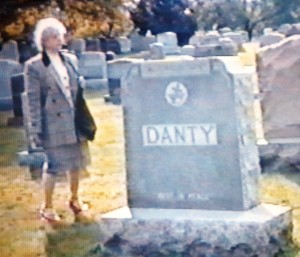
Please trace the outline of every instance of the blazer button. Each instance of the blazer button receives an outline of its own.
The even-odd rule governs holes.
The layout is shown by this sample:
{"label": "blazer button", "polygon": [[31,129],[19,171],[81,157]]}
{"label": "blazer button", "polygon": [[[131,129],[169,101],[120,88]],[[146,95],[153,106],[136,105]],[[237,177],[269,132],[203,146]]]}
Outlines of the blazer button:
{"label": "blazer button", "polygon": [[60,117],[61,115],[61,113],[57,113],[57,116]]}
{"label": "blazer button", "polygon": [[52,99],[52,102],[55,103],[56,103],[56,99]]}

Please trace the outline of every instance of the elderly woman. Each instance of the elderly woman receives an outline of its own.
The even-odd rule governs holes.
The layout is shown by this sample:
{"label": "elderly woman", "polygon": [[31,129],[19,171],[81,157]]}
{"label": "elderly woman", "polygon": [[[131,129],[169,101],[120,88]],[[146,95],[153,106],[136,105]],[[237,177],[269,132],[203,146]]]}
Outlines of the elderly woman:
{"label": "elderly woman", "polygon": [[28,97],[28,119],[30,124],[28,131],[31,150],[36,150],[43,151],[46,155],[48,161],[44,163],[43,170],[44,202],[40,210],[40,214],[42,219],[52,222],[58,221],[60,218],[53,208],[52,197],[55,185],[56,176],[62,173],[66,172],[70,185],[70,191],[69,206],[76,216],[82,212],[82,206],[78,200],[79,172],[84,169],[89,162],[89,156],[86,139],[76,130],[74,123],[74,108],[78,87],[76,66],[69,54],[67,54],[61,51],[63,43],[63,35],[66,31],[63,25],[58,20],[51,18],[39,20],[36,28],[35,35],[36,44],[41,52],[36,56],[27,61],[25,67],[25,91]]}

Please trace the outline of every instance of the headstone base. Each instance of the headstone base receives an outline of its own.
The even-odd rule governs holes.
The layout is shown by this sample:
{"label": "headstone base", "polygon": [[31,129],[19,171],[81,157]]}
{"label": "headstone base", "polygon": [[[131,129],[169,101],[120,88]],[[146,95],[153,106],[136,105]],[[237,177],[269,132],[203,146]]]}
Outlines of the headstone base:
{"label": "headstone base", "polygon": [[288,237],[291,227],[291,219],[289,207],[266,204],[262,204],[248,211],[219,211],[176,209],[145,209],[135,208],[131,209],[125,207],[106,214],[102,216],[99,225],[101,232],[100,242],[102,251],[109,256],[187,256],[191,257],[196,256],[216,256],[220,257],[231,256],[248,257],[252,256],[269,257],[273,256],[287,246],[288,242]]}

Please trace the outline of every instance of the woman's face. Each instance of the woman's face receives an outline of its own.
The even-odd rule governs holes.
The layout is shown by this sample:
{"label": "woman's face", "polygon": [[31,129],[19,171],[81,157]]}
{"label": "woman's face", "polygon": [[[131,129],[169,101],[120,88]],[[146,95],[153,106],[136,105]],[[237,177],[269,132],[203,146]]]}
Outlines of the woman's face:
{"label": "woman's face", "polygon": [[54,52],[57,52],[61,50],[62,46],[62,39],[59,33],[60,32],[54,32],[48,36],[44,41],[44,43],[43,45],[45,49],[46,50]]}

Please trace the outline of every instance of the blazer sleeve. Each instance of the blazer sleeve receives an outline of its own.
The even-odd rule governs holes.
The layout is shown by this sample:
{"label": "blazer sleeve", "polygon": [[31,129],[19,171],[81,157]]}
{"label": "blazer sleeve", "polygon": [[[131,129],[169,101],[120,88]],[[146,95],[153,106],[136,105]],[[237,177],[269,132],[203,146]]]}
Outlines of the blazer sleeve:
{"label": "blazer sleeve", "polygon": [[35,148],[42,147],[41,134],[42,136],[42,125],[41,102],[41,79],[38,72],[37,67],[31,64],[25,64],[25,91],[27,95],[28,100],[27,113],[28,117],[26,117],[28,122],[27,123],[27,127],[30,147]]}

